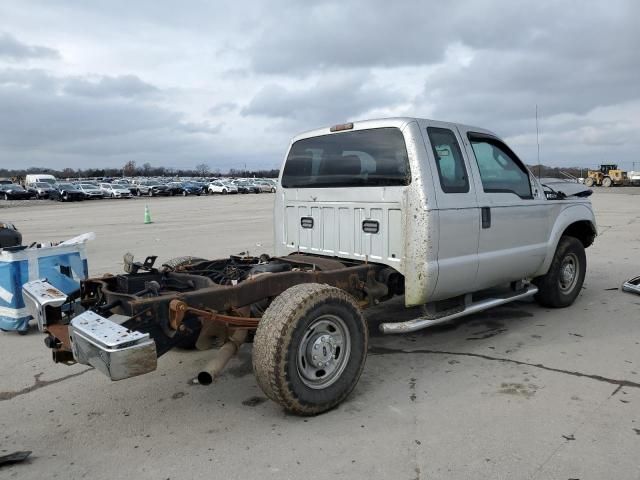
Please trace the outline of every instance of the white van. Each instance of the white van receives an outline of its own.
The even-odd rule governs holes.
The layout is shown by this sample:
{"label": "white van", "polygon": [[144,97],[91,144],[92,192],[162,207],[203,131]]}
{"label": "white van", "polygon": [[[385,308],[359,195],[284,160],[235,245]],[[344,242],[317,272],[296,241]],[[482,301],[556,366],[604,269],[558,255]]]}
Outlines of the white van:
{"label": "white van", "polygon": [[47,174],[28,174],[25,178],[25,186],[31,186],[36,183],[42,183],[57,184],[57,179],[53,175]]}

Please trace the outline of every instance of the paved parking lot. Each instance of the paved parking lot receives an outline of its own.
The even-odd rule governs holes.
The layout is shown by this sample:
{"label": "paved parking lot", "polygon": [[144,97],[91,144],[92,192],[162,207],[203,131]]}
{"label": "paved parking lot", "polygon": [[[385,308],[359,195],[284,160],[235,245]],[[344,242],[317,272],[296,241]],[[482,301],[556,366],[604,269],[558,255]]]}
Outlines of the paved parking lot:
{"label": "paved parking lot", "polygon": [[[636,187],[596,191],[593,200],[601,234],[587,253],[589,265],[584,290],[572,308],[548,311],[529,301],[513,304],[460,320],[447,326],[398,337],[383,337],[376,333],[377,322],[411,316],[397,301],[367,312],[373,336],[365,371],[353,395],[336,410],[314,418],[292,417],[263,397],[251,374],[250,346],[246,344],[220,380],[211,387],[194,386],[189,381],[211,356],[211,352],[172,351],[160,360],[158,370],[145,376],[112,383],[99,373],[82,366],[67,367],[51,363],[40,334],[0,334],[0,455],[16,450],[33,450],[30,462],[0,469],[0,478],[183,479],[204,478],[495,479],[640,479],[640,298],[617,289],[624,280],[640,273],[640,203]],[[68,204],[43,203],[0,207],[0,220],[13,222],[22,230],[25,242],[62,239],[93,230],[98,236],[88,247],[91,273],[120,271],[124,252],[130,251],[140,259],[154,253],[162,260],[186,254],[216,258],[241,251],[270,252],[272,245],[272,194],[243,196],[109,200]],[[143,225],[144,204],[149,204],[154,224]]]}

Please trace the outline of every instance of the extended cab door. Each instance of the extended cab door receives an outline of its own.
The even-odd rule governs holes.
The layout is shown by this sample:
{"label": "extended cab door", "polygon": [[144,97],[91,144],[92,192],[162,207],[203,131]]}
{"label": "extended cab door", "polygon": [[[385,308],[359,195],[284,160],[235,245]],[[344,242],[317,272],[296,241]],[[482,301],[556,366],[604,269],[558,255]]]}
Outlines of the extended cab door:
{"label": "extended cab door", "polygon": [[488,133],[476,132],[460,127],[466,150],[471,161],[477,190],[478,203],[480,208],[480,230],[478,248],[478,261],[477,288],[485,288],[528,277],[534,274],[545,260],[550,226],[551,207],[542,193],[526,167],[509,147],[496,137]]}
{"label": "extended cab door", "polygon": [[434,176],[434,183],[438,223],[434,230],[438,236],[437,260],[438,264],[438,276],[435,290],[431,296],[433,301],[466,293],[474,289],[478,267],[478,247],[480,224],[480,214],[474,181],[468,158],[464,154],[464,150],[459,132],[453,125],[444,122],[422,121],[421,127],[429,160],[435,168],[431,168]]}

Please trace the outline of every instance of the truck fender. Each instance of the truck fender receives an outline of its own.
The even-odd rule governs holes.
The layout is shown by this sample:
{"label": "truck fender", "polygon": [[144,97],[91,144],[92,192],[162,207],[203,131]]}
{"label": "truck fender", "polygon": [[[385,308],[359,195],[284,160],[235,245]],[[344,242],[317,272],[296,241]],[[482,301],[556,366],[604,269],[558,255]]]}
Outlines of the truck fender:
{"label": "truck fender", "polygon": [[595,217],[592,210],[585,205],[577,204],[579,205],[570,205],[563,209],[557,217],[553,226],[547,245],[547,251],[545,260],[539,269],[535,273],[533,277],[541,276],[547,273],[550,267],[559,242],[563,234],[570,226],[579,222],[588,222],[592,230],[595,238],[597,231]]}

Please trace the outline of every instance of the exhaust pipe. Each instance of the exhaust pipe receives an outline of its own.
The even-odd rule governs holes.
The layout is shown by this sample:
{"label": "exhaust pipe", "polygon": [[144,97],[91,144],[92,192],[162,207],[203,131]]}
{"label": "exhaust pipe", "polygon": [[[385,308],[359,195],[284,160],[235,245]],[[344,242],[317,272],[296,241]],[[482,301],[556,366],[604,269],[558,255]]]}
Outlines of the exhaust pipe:
{"label": "exhaust pipe", "polygon": [[204,370],[199,373],[197,377],[198,381],[201,385],[210,385],[219,375],[229,361],[238,351],[241,345],[245,342],[247,335],[247,330],[236,330],[229,338],[229,339],[218,351],[216,355],[206,366]]}

